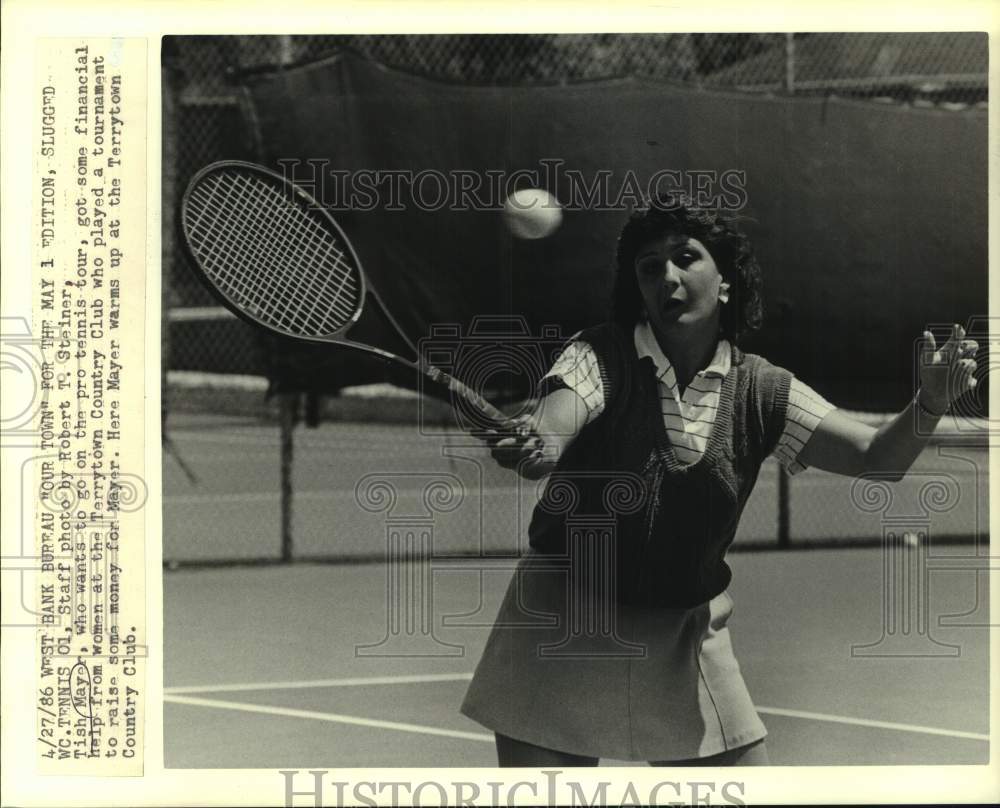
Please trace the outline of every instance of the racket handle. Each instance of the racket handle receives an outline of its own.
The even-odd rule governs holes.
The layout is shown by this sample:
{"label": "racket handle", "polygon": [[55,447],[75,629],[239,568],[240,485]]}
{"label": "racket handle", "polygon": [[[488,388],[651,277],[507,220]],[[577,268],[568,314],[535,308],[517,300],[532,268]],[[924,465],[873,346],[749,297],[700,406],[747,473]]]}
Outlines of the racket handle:
{"label": "racket handle", "polygon": [[459,395],[474,406],[485,416],[498,425],[506,425],[511,419],[476,392],[460,381],[452,376],[431,365],[423,364],[421,369],[431,380],[448,388],[451,392]]}

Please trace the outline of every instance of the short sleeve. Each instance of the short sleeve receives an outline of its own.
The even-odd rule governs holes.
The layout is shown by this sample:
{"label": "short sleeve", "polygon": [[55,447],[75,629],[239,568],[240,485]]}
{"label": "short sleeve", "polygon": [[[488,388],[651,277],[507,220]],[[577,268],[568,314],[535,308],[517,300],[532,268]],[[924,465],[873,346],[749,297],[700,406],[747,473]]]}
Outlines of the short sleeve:
{"label": "short sleeve", "polygon": [[798,456],[811,437],[821,420],[836,407],[803,382],[793,377],[791,382],[785,426],[773,453],[789,474],[793,475],[805,470],[806,466],[799,461]]}
{"label": "short sleeve", "polygon": [[588,343],[576,339],[564,349],[542,381],[544,390],[546,381],[559,380],[567,387],[577,393],[587,410],[585,422],[589,424],[603,412],[605,405],[605,392],[596,353]]}

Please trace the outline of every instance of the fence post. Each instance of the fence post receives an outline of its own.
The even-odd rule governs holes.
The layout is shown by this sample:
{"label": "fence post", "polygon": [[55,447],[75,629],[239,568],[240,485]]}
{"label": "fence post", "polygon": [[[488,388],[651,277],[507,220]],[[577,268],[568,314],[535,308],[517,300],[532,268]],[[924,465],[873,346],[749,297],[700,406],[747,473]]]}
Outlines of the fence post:
{"label": "fence post", "polygon": [[779,463],[778,470],[778,548],[787,548],[791,547],[790,528],[790,477],[784,466]]}
{"label": "fence post", "polygon": [[281,561],[286,562],[293,560],[293,477],[294,433],[300,394],[287,392],[278,394],[279,406],[281,472],[280,478],[281,514]]}
{"label": "fence post", "polygon": [[785,34],[785,91],[790,94],[794,93],[795,73],[795,52],[794,33],[790,32]]}

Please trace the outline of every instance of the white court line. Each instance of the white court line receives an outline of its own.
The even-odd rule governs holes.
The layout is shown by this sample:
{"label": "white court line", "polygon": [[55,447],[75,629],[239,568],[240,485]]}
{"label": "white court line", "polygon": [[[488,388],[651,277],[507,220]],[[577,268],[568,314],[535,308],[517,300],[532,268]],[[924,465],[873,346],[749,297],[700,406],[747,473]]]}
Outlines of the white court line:
{"label": "white court line", "polygon": [[226,692],[238,692],[242,691],[300,689],[330,687],[382,685],[471,680],[474,675],[470,673],[450,673],[348,678],[280,682],[221,684],[217,685],[168,687],[164,688],[164,694]]}
{"label": "white court line", "polygon": [[[189,686],[164,688],[165,699],[182,703],[238,709],[245,705],[240,702],[224,702],[174,695],[184,693],[239,692],[269,689],[301,689],[325,687],[359,686],[472,680],[473,673],[453,673],[368,677],[257,683],[237,683],[201,686]],[[898,723],[771,707],[757,706],[758,712],[773,715],[914,733],[983,741],[990,741],[989,735],[927,726]],[[344,719],[343,723],[353,723],[418,732],[417,725],[396,725],[391,722],[381,722],[349,717],[322,718],[331,714],[292,710],[274,714],[285,714],[330,721]],[[454,731],[429,728],[431,734],[454,734]],[[253,712],[279,711],[285,708],[255,708]],[[459,733],[460,737],[469,737],[475,734]],[[480,739],[493,736],[473,736]]]}
{"label": "white court line", "polygon": [[[223,306],[194,306],[192,307],[182,307],[170,308],[164,312],[164,318],[169,322],[184,322],[223,319],[234,321],[239,318]],[[172,381],[184,378],[188,375],[197,375],[201,376],[210,375],[214,378],[223,374],[205,374],[204,372],[180,371],[168,371],[168,378]]]}
{"label": "white court line", "polygon": [[493,744],[495,740],[493,734],[467,732],[415,724],[369,719],[361,717],[269,706],[176,695],[164,695],[164,701],[188,705],[240,711],[254,713],[316,720],[414,733],[486,742]]}
{"label": "white court line", "polygon": [[757,711],[761,713],[789,717],[885,729],[906,732],[927,734],[984,741],[990,741],[989,735],[919,725],[915,725],[848,717],[779,708],[757,706]]}
{"label": "white court line", "polygon": [[280,437],[249,435],[238,434],[234,430],[250,431],[259,429],[254,423],[232,427],[229,434],[210,434],[207,427],[203,430],[208,434],[201,434],[201,429],[196,438],[183,433],[180,429],[168,425],[167,432],[176,444],[183,446],[185,450],[189,449],[189,444],[214,444],[240,446],[247,445],[255,445],[264,448],[276,448],[281,446]]}
{"label": "white court line", "polygon": [[[165,495],[161,498],[164,504],[196,504],[201,503],[234,504],[241,504],[257,502],[276,502],[280,500],[280,494],[271,492],[255,493],[222,494],[214,495]],[[296,493],[296,497],[303,497],[305,493]]]}

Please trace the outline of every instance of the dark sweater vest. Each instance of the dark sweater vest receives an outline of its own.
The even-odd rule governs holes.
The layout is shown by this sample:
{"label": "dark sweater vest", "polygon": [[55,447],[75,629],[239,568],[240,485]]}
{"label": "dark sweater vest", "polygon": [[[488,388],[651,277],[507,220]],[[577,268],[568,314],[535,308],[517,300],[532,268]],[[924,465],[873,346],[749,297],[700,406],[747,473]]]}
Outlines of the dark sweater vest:
{"label": "dark sweater vest", "polygon": [[649,357],[638,359],[631,329],[608,323],[585,330],[578,336],[595,350],[606,393],[605,410],[596,420],[584,427],[560,458],[533,513],[529,531],[530,546],[542,554],[574,557],[584,541],[610,543],[599,556],[613,567],[614,599],[620,602],[640,605],[687,608],[706,602],[727,589],[732,573],[724,559],[763,461],[773,451],[784,427],[791,375],[758,356],[733,349],[731,369],[723,381],[718,408],[705,453],[697,463],[686,467],[676,459],[663,423],[655,365]]}

